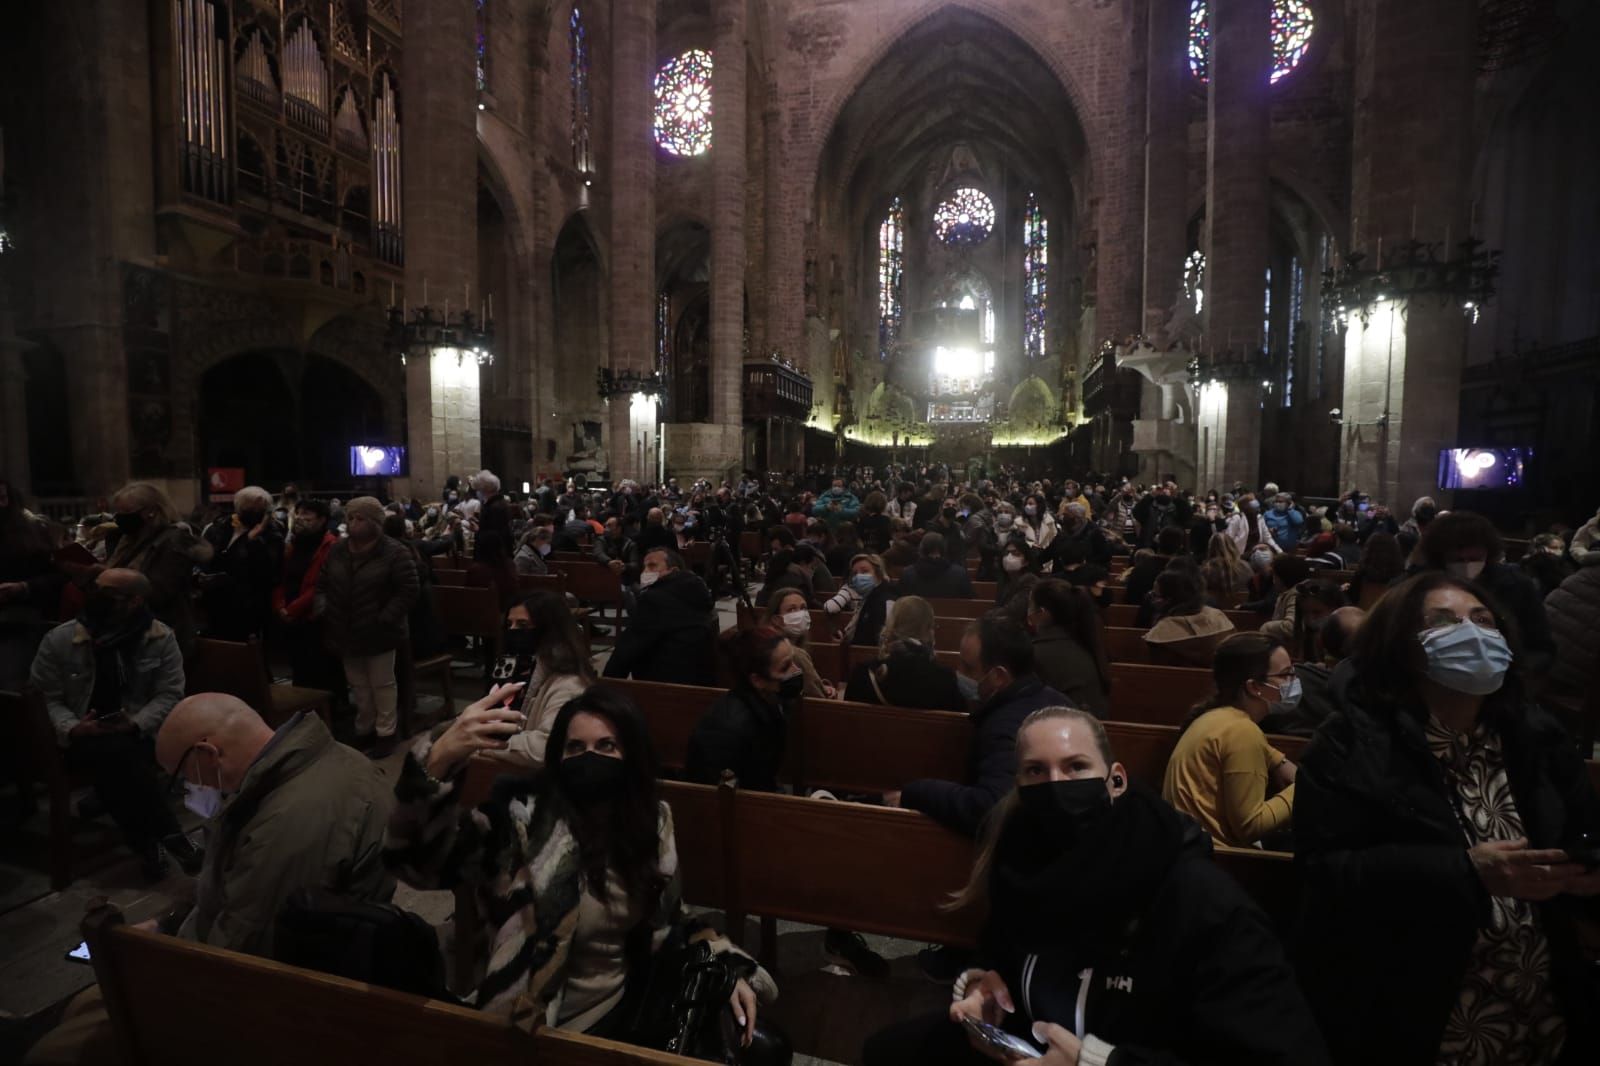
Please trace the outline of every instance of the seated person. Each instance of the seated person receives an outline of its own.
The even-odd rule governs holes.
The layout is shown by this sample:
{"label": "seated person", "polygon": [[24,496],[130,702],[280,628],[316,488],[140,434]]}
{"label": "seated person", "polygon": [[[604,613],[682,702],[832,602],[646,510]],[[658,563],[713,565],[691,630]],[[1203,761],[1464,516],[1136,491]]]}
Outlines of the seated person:
{"label": "seated person", "polygon": [[1065,697],[1043,683],[1036,673],[1031,638],[1021,626],[992,615],[973,624],[962,639],[960,683],[969,702],[973,702],[974,732],[968,783],[924,779],[907,784],[902,793],[889,793],[887,802],[923,812],[954,831],[973,838],[992,809],[1009,790],[1016,771],[1015,750],[1017,731],[1026,716],[1041,707],[1069,704]]}
{"label": "seated person", "polygon": [[1287,644],[1296,662],[1315,661],[1319,658],[1317,644],[1321,625],[1333,612],[1346,605],[1346,598],[1340,585],[1331,580],[1312,578],[1301,583],[1295,591],[1294,625],[1289,628],[1289,640],[1283,637],[1284,626],[1271,623],[1264,624],[1262,630]]}
{"label": "seated person", "polygon": [[1203,590],[1192,569],[1184,567],[1164,570],[1157,578],[1154,592],[1160,618],[1143,637],[1153,664],[1208,667],[1219,643],[1236,629],[1224,612],[1206,604]]}
{"label": "seated person", "polygon": [[521,708],[527,722],[525,729],[508,740],[506,748],[490,754],[527,772],[542,768],[550,728],[560,708],[597,681],[588,640],[561,594],[549,590],[535,594],[507,611],[507,623],[502,646],[518,665],[510,674],[514,679],[527,681]]}
{"label": "seated person", "polygon": [[595,540],[592,555],[595,560],[607,566],[612,572],[617,574],[624,585],[637,585],[641,564],[640,552],[634,541],[624,534],[621,518],[613,514],[605,520],[603,535]]}
{"label": "seated person", "polygon": [[513,557],[514,568],[519,575],[534,576],[544,576],[551,573],[548,557],[553,549],[554,528],[548,516],[540,515],[535,517],[529,529],[524,533]]}
{"label": "seated person", "polygon": [[190,875],[200,870],[201,854],[182,833],[164,798],[153,759],[153,741],[165,718],[183,696],[185,685],[182,657],[172,629],[154,618],[148,606],[151,585],[144,573],[118,567],[98,573],[81,615],[48,631],[31,663],[30,682],[43,696],[67,769],[89,776],[105,810],[115,819],[127,845],[139,856],[146,879],[159,881],[166,871],[163,846]]}
{"label": "seated person", "polygon": [[1159,531],[1154,538],[1155,552],[1141,550],[1134,555],[1132,564],[1124,579],[1124,602],[1139,606],[1153,589],[1157,575],[1166,569],[1173,558],[1185,554],[1187,547],[1187,536],[1183,529],[1170,526]]}
{"label": "seated person", "polygon": [[1563,848],[1600,838],[1600,801],[1569,735],[1526,691],[1520,650],[1507,613],[1477,583],[1431,572],[1393,588],[1371,612],[1355,639],[1351,685],[1339,713],[1322,725],[1302,760],[1295,814],[1296,860],[1303,912],[1318,919],[1303,925],[1297,955],[1300,978],[1339,1062],[1511,1063],[1591,1063],[1600,1061],[1596,968],[1586,956],[1586,926],[1600,920],[1600,872]]}
{"label": "seated person", "polygon": [[[502,748],[525,724],[522,714],[509,708],[521,686],[497,686],[432,740],[419,741],[409,752],[395,787],[397,801],[384,843],[384,859],[399,878],[419,889],[469,887],[496,947],[477,991],[477,1008],[528,1030],[545,1025],[628,1041],[637,1012],[622,1004],[632,968],[656,951],[686,935],[671,808],[660,799],[654,753],[641,714],[626,697],[601,683],[565,705],[551,725],[544,770],[531,777],[500,780],[489,800],[475,810],[459,809],[456,793],[470,756]],[[776,995],[770,979],[755,963],[718,939],[713,949],[732,962],[739,977],[728,1004],[742,1031],[740,1043],[749,1044],[757,1019],[757,989],[768,1002]]]}
{"label": "seated person", "polygon": [[1353,667],[1349,658],[1358,632],[1367,614],[1358,607],[1342,606],[1333,611],[1315,628],[1311,659],[1295,663],[1295,672],[1301,682],[1302,696],[1297,706],[1282,710],[1274,708],[1260,724],[1263,733],[1312,736],[1319,725],[1337,712],[1353,678]]}
{"label": "seated person", "polygon": [[809,697],[834,698],[837,694],[833,682],[822,678],[818,673],[810,652],[809,637],[811,618],[808,598],[800,588],[779,588],[769,599],[763,624],[781,631],[789,640],[793,648],[795,660],[801,669],[803,680],[802,695]]}
{"label": "seated person", "polygon": [[713,683],[715,671],[710,656],[715,630],[714,602],[707,586],[699,576],[684,568],[683,558],[670,549],[658,548],[645,552],[640,580],[640,591],[629,623],[619,636],[603,676],[673,683],[703,685]]}
{"label": "seated person", "polygon": [[1074,705],[1087,709],[1102,719],[1110,716],[1110,678],[1099,615],[1088,592],[1058,578],[1048,578],[1035,585],[1029,596],[1027,622],[1032,638],[1037,673],[1046,684],[1068,697]]}
{"label": "seated person", "polygon": [[1269,744],[1258,723],[1270,712],[1283,713],[1293,709],[1300,699],[1301,686],[1286,648],[1271,638],[1254,632],[1232,635],[1217,648],[1212,669],[1216,687],[1214,694],[1192,711],[1167,765],[1162,794],[1171,805],[1192,817],[1215,838],[1234,847],[1249,847],[1290,825],[1294,800],[1295,765]]}
{"label": "seated person", "polygon": [[831,614],[848,613],[849,617],[843,631],[853,645],[875,645],[879,642],[895,587],[887,580],[883,560],[876,555],[864,554],[852,558],[849,578],[836,593],[822,604],[822,609]]}
{"label": "seated person", "polygon": [[971,878],[955,905],[987,907],[976,965],[957,978],[948,1008],[891,1026],[867,1039],[863,1059],[867,1066],[979,1066],[992,1060],[1029,1062],[985,1048],[969,1035],[967,1020],[993,1025],[1047,1053],[1040,1063],[1088,1066],[1195,1063],[1327,1066],[1327,1052],[1267,918],[1232,879],[1211,861],[1209,843],[1196,826],[1142,787],[1130,784],[1099,723],[1085,711],[1051,706],[1027,716],[1018,735],[1015,783],[990,821]]}
{"label": "seated person", "polygon": [[786,745],[787,717],[785,705],[801,697],[804,677],[795,660],[793,647],[781,631],[766,626],[743,630],[733,629],[723,634],[718,643],[736,680],[734,687],[710,706],[690,735],[685,772],[689,780],[705,784],[718,784],[724,771],[733,771],[741,788],[759,791],[778,791],[778,776]]}
{"label": "seated person", "polygon": [[967,705],[953,670],[934,660],[934,612],[927,600],[915,595],[898,598],[881,635],[878,660],[860,664],[852,673],[845,691],[845,699],[857,702],[936,710],[967,711]]}
{"label": "seated person", "polygon": [[899,582],[901,593],[931,598],[972,599],[974,594],[971,580],[963,561],[945,559],[946,539],[938,533],[929,532],[924,534],[918,546],[919,558],[902,572]]}

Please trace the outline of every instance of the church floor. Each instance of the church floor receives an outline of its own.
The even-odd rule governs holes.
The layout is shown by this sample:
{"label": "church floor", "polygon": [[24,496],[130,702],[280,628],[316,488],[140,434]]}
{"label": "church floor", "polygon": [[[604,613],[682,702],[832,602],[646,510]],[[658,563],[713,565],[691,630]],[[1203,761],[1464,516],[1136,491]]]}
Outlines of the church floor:
{"label": "church floor", "polygon": [[[103,895],[121,908],[130,923],[161,915],[183,891],[185,879],[174,865],[167,879],[153,886],[143,883],[136,858],[120,846],[108,819],[75,820],[75,879],[63,892],[52,892],[48,879],[46,805],[41,795],[39,809],[19,823],[15,790],[0,790],[0,1063],[13,1063],[38,1036],[53,1026],[66,1000],[93,982],[92,968],[64,957],[81,940],[77,926],[90,900]],[[780,921],[777,954],[779,997],[770,1014],[795,1041],[797,1066],[858,1062],[864,1038],[883,1025],[948,1003],[948,990],[923,978],[913,957],[921,944],[873,936],[866,937],[873,949],[891,961],[891,978],[876,982],[828,971],[821,928]],[[448,960],[453,900],[448,892],[419,892],[399,885],[394,902],[423,916],[437,928]],[[425,721],[436,715],[440,700],[426,691],[419,694],[419,717]],[[733,600],[718,603],[723,628],[734,624]],[[177,815],[186,831],[198,828],[198,818],[180,807]],[[385,772],[395,775],[404,756],[402,749],[383,762]],[[750,919],[745,943],[759,944],[758,923]],[[458,691],[469,691],[473,674],[463,671]],[[720,913],[709,917],[720,928],[724,927]],[[595,658],[602,667],[607,653],[603,648]]]}

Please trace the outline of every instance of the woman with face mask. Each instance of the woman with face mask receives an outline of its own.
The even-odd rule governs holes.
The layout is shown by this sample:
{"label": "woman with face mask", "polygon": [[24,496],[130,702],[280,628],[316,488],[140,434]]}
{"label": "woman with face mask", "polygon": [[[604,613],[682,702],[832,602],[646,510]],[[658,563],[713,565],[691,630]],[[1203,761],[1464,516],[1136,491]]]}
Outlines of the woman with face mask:
{"label": "woman with face mask", "polygon": [[1600,920],[1600,802],[1569,737],[1526,693],[1520,650],[1508,616],[1479,586],[1436,571],[1395,586],[1375,607],[1355,638],[1353,678],[1340,713],[1323,724],[1304,757],[1298,780],[1296,844],[1304,913],[1317,918],[1303,926],[1299,973],[1340,1061],[1371,1061],[1376,1047],[1383,1061],[1467,1064],[1600,1062],[1596,969],[1582,957],[1576,922]]}
{"label": "woman with face mask", "polygon": [[[624,1041],[643,1039],[632,1027],[646,981],[631,981],[636,964],[695,929],[682,908],[672,812],[659,796],[655,758],[641,714],[625,696],[602,684],[563,705],[550,726],[542,773],[499,780],[489,800],[474,810],[459,807],[457,792],[466,762],[475,754],[500,750],[524,727],[523,715],[511,708],[521,686],[500,686],[464,712],[437,738],[421,741],[409,752],[396,785],[396,804],[385,839],[385,861],[398,877],[417,888],[470,887],[495,949],[477,993],[477,1007],[527,1028],[545,1024]],[[755,1030],[758,1001],[776,994],[769,975],[723,939],[712,948],[739,976],[728,1006],[746,1043]]]}
{"label": "woman with face mask", "polygon": [[809,633],[812,623],[808,597],[804,591],[798,588],[789,587],[776,589],[769,599],[763,624],[781,632],[790,640],[795,660],[803,676],[802,695],[810,697],[835,698],[836,692],[833,682],[820,678],[809,650]]}
{"label": "woman with face mask", "polygon": [[951,1004],[935,1013],[894,1025],[867,1039],[865,1066],[977,1066],[994,1061],[1027,1062],[1015,1052],[1003,1053],[983,1038],[980,1026],[991,1026],[1045,1054],[1048,1063],[1256,1063],[1277,1066],[1326,1066],[1328,1058],[1281,949],[1263,914],[1212,861],[1205,833],[1145,788],[1130,783],[1100,724],[1084,710],[1059,706],[1032,712],[1017,734],[1015,786],[989,818],[971,878],[951,906],[985,912],[975,963],[954,981]]}
{"label": "woman with face mask", "polygon": [[148,482],[134,482],[120,488],[110,501],[117,532],[107,538],[106,567],[136,569],[150,580],[152,588],[148,603],[156,618],[171,627],[186,658],[191,652],[196,631],[191,591],[193,570],[208,563],[215,549],[181,522],[177,507],[161,488]]}
{"label": "woman with face mask", "polygon": [[1037,578],[1035,555],[1021,534],[1017,533],[1002,540],[997,578],[996,604],[1002,606],[1008,603],[1019,590],[1032,587]]}
{"label": "woman with face mask", "polygon": [[967,711],[967,702],[963,697],[954,671],[933,658],[935,619],[933,608],[925,598],[912,595],[898,598],[880,639],[878,661],[860,664],[852,673],[845,690],[844,699],[857,702],[936,710]]}
{"label": "woman with face mask", "polygon": [[853,645],[873,646],[879,642],[895,588],[887,579],[883,560],[877,555],[861,554],[851,560],[848,575],[837,592],[822,604],[822,609],[831,614],[844,613],[847,617],[842,630]]}
{"label": "woman with face mask", "polygon": [[1037,552],[1045,551],[1056,538],[1058,527],[1042,494],[1030,494],[1025,499],[1018,525],[1029,546]]}
{"label": "woman with face mask", "polygon": [[1413,557],[1418,570],[1442,571],[1459,580],[1473,583],[1493,596],[1515,619],[1523,650],[1522,672],[1531,679],[1542,678],[1549,670],[1555,649],[1539,587],[1516,567],[1506,563],[1501,538],[1491,522],[1482,515],[1466,511],[1453,511],[1440,515],[1427,525]]}
{"label": "woman with face mask", "polygon": [[1277,641],[1257,633],[1239,633],[1217,646],[1212,669],[1216,690],[1191,713],[1166,768],[1162,794],[1174,807],[1192,817],[1218,840],[1237,847],[1248,847],[1290,826],[1294,801],[1295,765],[1269,743],[1258,724],[1269,712],[1289,710],[1299,702],[1301,689],[1289,652]]}
{"label": "woman with face mask", "polygon": [[588,638],[574,620],[563,595],[546,591],[532,596],[508,610],[502,644],[507,660],[495,676],[527,683],[520,708],[527,721],[524,730],[508,740],[505,750],[491,753],[495,757],[529,771],[543,768],[546,745],[557,713],[568,701],[580,695],[598,680],[592,661]]}
{"label": "woman with face mask", "polygon": [[732,771],[742,788],[769,792],[778,790],[778,776],[786,745],[787,719],[794,702],[803,695],[804,677],[795,659],[793,646],[781,630],[765,626],[752,629],[727,631],[719,640],[719,646],[736,681],[730,690],[710,706],[690,736],[685,776],[698,783],[718,785],[724,771]]}

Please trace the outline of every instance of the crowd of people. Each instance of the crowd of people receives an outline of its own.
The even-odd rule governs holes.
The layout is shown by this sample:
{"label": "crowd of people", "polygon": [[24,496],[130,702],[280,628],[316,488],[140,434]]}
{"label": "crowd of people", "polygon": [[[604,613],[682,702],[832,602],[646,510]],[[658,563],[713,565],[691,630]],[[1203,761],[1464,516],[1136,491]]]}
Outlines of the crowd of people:
{"label": "crowd of people", "polygon": [[[207,943],[279,958],[275,926],[300,888],[385,906],[398,879],[421,888],[467,887],[496,950],[475,978],[472,1002],[529,1028],[544,1023],[660,1047],[639,1021],[657,968],[694,951],[723,967],[738,1055],[783,1054],[763,1007],[777,994],[772,976],[682,906],[675,833],[642,713],[608,677],[722,688],[688,739],[686,778],[779,792],[794,700],[816,698],[971,713],[975,727],[965,780],[916,779],[885,795],[839,797],[915,809],[977,844],[972,880],[951,904],[988,914],[977,953],[930,947],[918,965],[954,988],[949,1010],[884,1029],[864,1049],[868,1063],[1006,1061],[1001,1034],[1030,1041],[1046,1063],[1231,1062],[1577,1063],[1600,1057],[1593,936],[1600,928],[1600,802],[1583,771],[1596,724],[1584,716],[1600,664],[1600,518],[1538,534],[1514,563],[1489,520],[1421,498],[1399,515],[1358,490],[1316,507],[1271,484],[1196,495],[1175,484],[923,466],[816,470],[686,486],[542,480],[523,497],[489,471],[447,482],[437,500],[333,499],[247,487],[226,508],[183,516],[156,485],[131,483],[73,528],[36,516],[0,481],[0,688],[39,691],[67,766],[84,775],[152,879],[173,859],[198,881],[194,905],[161,926]],[[1150,662],[1210,669],[1215,691],[1185,721],[1162,782],[1132,782],[1100,721],[1116,718],[1105,618],[1131,612]],[[429,592],[439,554],[494,594],[505,620],[493,687],[461,713],[407,739],[412,663],[445,647]],[[298,684],[335,693],[331,729],[313,714],[269,726],[258,709],[216,692],[186,695],[185,666],[200,637],[256,641]],[[1280,931],[1207,858],[1214,843],[1295,852],[1306,920]],[[562,591],[522,592],[518,577],[552,573],[571,552],[616,574],[627,625],[602,633]],[[935,658],[936,602],[976,599],[974,582],[994,582],[993,604],[963,631],[954,668]],[[872,655],[842,679],[817,669],[814,616]],[[824,942],[832,962],[868,979],[890,969],[855,932],[833,929]],[[481,808],[462,810],[456,797],[473,756],[499,760],[509,774]],[[209,826],[204,850],[178,831],[163,774]],[[753,624],[725,627],[716,605],[753,594]],[[70,1039],[101,1031],[91,1004],[63,1025]],[[1272,740],[1277,734],[1312,738],[1297,766]],[[412,740],[392,784],[376,763]]]}

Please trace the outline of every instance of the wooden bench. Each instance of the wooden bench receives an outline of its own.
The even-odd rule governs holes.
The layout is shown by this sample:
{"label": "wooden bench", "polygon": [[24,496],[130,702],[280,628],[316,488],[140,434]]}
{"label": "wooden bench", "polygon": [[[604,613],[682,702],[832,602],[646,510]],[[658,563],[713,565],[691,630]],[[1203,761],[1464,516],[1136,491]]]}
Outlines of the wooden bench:
{"label": "wooden bench", "polygon": [[1117,721],[1169,725],[1181,724],[1193,706],[1213,692],[1213,679],[1210,671],[1192,668],[1157,666],[1111,662],[1111,718]]}
{"label": "wooden bench", "polygon": [[36,777],[42,777],[48,799],[49,869],[52,890],[61,891],[71,882],[74,850],[73,841],[71,797],[73,791],[90,785],[89,778],[69,772],[42,692],[25,686],[20,692],[0,691],[0,713],[13,728],[11,737],[23,743],[18,786],[31,805],[31,791]]}
{"label": "wooden bench", "polygon": [[1149,664],[1151,660],[1149,650],[1143,638],[1146,630],[1133,628],[1106,626],[1102,634],[1108,661],[1112,663]]}
{"label": "wooden bench", "polygon": [[[1108,627],[1137,628],[1139,608],[1137,604],[1111,604],[1101,609],[1102,621]],[[1224,613],[1239,631],[1257,631],[1265,618],[1257,613],[1226,609]]]}
{"label": "wooden bench", "polygon": [[599,608],[600,621],[604,622],[606,608],[611,608],[615,616],[615,624],[620,628],[623,623],[624,598],[621,578],[607,566],[591,561],[578,563],[569,563],[561,565],[561,572],[565,581],[565,589],[585,605]]}
{"label": "wooden bench", "polygon": [[518,574],[517,579],[517,592],[523,597],[528,597],[540,592],[552,592],[560,595],[565,592],[563,580],[559,572],[541,575]]}
{"label": "wooden bench", "polygon": [[466,583],[466,570],[435,568],[433,572],[434,584],[438,586],[451,587],[464,587]]}
{"label": "wooden bench", "polygon": [[460,557],[452,553],[443,553],[428,557],[430,568],[435,572],[442,570],[465,570],[461,565]]}
{"label": "wooden bench", "polygon": [[998,583],[994,581],[981,581],[973,580],[972,584],[973,590],[973,598],[987,603],[990,607],[994,606],[998,590]]}
{"label": "wooden bench", "polygon": [[332,693],[326,690],[272,683],[263,649],[257,641],[237,642],[198,637],[185,665],[186,693],[217,692],[233,695],[247,704],[275,729],[299,712],[313,712],[330,723]]}
{"label": "wooden bench", "polygon": [[942,598],[934,597],[927,600],[933,610],[936,617],[974,619],[980,618],[996,607],[991,597],[990,600]]}
{"label": "wooden bench", "polygon": [[434,614],[442,633],[449,637],[475,637],[485,641],[484,671],[486,681],[492,664],[500,654],[503,636],[504,620],[496,590],[486,587],[458,587],[435,585],[432,590]]}
{"label": "wooden bench", "polygon": [[505,1019],[471,1009],[129,927],[109,904],[93,909],[82,922],[95,973],[123,1060],[131,1066],[168,1066],[219,1057],[231,1066],[349,1066],[354,1063],[470,1062],[477,1066],[526,1066],[529,1062],[562,1066],[685,1066],[695,1060],[546,1028],[529,1035]]}
{"label": "wooden bench", "polygon": [[959,652],[961,640],[974,619],[961,617],[953,618],[935,617],[934,645],[937,650]]}
{"label": "wooden bench", "polygon": [[[878,649],[873,646],[862,646],[843,643],[838,645],[839,653],[834,666],[832,680],[846,683],[857,667],[864,663],[876,661],[878,657]],[[934,654],[935,661],[953,670],[958,669],[960,662],[958,649],[936,650]],[[813,658],[821,672],[825,669],[822,647],[815,647],[813,651]]]}

